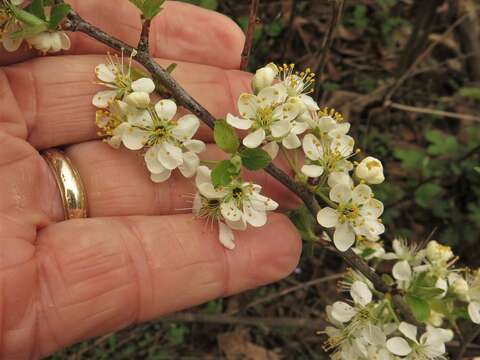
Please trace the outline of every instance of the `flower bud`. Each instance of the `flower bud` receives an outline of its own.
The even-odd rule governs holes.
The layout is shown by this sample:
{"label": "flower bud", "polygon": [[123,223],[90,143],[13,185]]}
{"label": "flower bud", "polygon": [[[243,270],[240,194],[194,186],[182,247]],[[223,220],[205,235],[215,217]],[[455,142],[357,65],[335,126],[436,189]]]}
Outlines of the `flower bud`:
{"label": "flower bud", "polygon": [[430,313],[430,318],[429,316],[428,322],[429,324],[435,327],[440,327],[443,323],[444,315],[440,313],[436,312],[432,310]]}
{"label": "flower bud", "polygon": [[426,250],[427,257],[430,261],[434,262],[435,261],[447,263],[446,262],[453,258],[454,254],[449,246],[442,245],[437,242],[438,241],[433,240],[428,243]]}
{"label": "flower bud", "polygon": [[456,294],[460,296],[464,301],[465,299],[466,301],[469,290],[469,286],[466,280],[460,277],[457,277],[451,286],[452,291]]}
{"label": "flower bud", "polygon": [[383,172],[383,167],[381,162],[377,159],[373,157],[367,157],[358,164],[355,171],[355,175],[360,179],[370,184],[378,184],[382,183],[385,179]]}
{"label": "flower bud", "polygon": [[62,31],[56,32],[43,32],[36,35],[32,37],[27,39],[28,43],[35,48],[40,51],[44,53],[51,52],[57,52],[61,50],[66,50],[70,48],[70,40],[66,34],[66,33]]}
{"label": "flower bud", "polygon": [[148,93],[144,92],[133,92],[126,97],[125,100],[129,105],[142,109],[147,108],[150,104],[150,97]]}
{"label": "flower bud", "polygon": [[252,80],[252,87],[255,93],[259,93],[262,89],[272,85],[274,80],[275,80],[277,73],[273,67],[273,66],[268,65],[265,67],[261,68],[257,70]]}

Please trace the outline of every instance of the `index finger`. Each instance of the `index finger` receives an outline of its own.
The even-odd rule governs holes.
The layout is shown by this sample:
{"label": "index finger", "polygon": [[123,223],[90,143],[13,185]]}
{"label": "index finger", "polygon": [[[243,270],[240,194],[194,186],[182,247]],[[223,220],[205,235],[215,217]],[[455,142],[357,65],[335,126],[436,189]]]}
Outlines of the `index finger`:
{"label": "index finger", "polygon": [[[153,56],[179,61],[205,64],[228,69],[238,68],[240,63],[240,55],[243,47],[244,37],[242,30],[229,18],[219,13],[188,4],[172,1],[167,1],[160,15],[152,22],[150,42],[150,50]],[[127,1],[111,0],[98,1],[94,0],[67,0],[78,13],[88,21],[101,28],[108,33],[136,47],[140,35],[141,27],[139,13],[135,7]],[[80,33],[69,33],[72,44],[68,54],[104,54],[108,51],[108,47]],[[24,49],[13,53],[8,53],[0,45],[0,65],[6,65],[22,61],[35,56],[38,52]]]}

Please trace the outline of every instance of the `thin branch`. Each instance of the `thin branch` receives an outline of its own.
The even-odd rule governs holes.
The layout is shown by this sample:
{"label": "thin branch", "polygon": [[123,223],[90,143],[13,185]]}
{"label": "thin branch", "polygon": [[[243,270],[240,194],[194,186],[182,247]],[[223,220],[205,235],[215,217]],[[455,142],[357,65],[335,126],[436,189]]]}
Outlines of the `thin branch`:
{"label": "thin branch", "polygon": [[140,38],[138,45],[138,51],[141,52],[149,53],[149,40],[151,23],[151,19],[146,19],[142,16],[141,15],[142,27]]}
{"label": "thin branch", "polygon": [[468,347],[480,334],[480,326],[477,326],[474,330],[470,332],[470,333],[462,344],[456,356],[456,360],[461,360],[463,359]]}
{"label": "thin branch", "polygon": [[456,20],[443,34],[433,41],[421,55],[416,58],[416,59],[410,66],[402,75],[398,77],[390,88],[388,92],[385,97],[385,103],[390,102],[393,95],[403,84],[411,75],[416,69],[418,65],[428,58],[435,47],[447,38],[461,23],[467,19],[467,15],[463,15],[463,16]]}
{"label": "thin branch", "polygon": [[251,0],[249,19],[248,25],[246,33],[246,38],[244,47],[242,52],[240,69],[245,71],[248,67],[251,51],[253,43],[253,39],[255,31],[257,19],[257,15],[259,3],[259,0]]}
{"label": "thin branch", "polygon": [[388,107],[408,112],[427,114],[437,116],[457,119],[462,120],[480,122],[480,117],[472,115],[467,114],[463,114],[439,110],[420,107],[410,106],[402,104],[391,102],[387,102],[384,106]]}
{"label": "thin branch", "polygon": [[303,328],[317,330],[324,328],[326,326],[326,322],[322,320],[306,318],[268,317],[239,317],[222,314],[183,313],[175,313],[177,314],[168,315],[161,318],[159,321],[196,323],[194,322],[219,324],[238,325],[263,326],[270,327],[290,327]]}
{"label": "thin branch", "polygon": [[327,61],[334,38],[336,30],[340,21],[343,10],[344,0],[331,0],[332,13],[331,18],[330,24],[321,49],[322,53],[317,67],[315,72],[317,76],[317,79],[315,91],[316,99],[318,100],[320,96],[321,81],[320,81]]}
{"label": "thin branch", "polygon": [[[253,301],[244,306],[243,310],[266,303],[266,302],[270,302],[279,298],[300,290],[306,289],[313,286],[323,283],[340,279],[346,274],[344,273],[339,273],[315,279],[295,285],[279,291],[275,293]],[[239,310],[238,308],[231,311],[227,312],[227,314],[232,315],[236,314]]]}

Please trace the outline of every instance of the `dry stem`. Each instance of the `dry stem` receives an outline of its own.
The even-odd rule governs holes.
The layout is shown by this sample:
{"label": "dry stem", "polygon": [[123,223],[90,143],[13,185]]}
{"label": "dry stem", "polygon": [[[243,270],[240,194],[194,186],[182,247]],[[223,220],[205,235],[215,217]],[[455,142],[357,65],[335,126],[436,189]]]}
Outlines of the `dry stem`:
{"label": "dry stem", "polygon": [[248,67],[251,51],[253,43],[253,39],[255,31],[257,19],[257,15],[259,3],[259,0],[251,0],[249,19],[248,25],[246,33],[246,38],[244,47],[242,52],[240,69],[245,71]]}

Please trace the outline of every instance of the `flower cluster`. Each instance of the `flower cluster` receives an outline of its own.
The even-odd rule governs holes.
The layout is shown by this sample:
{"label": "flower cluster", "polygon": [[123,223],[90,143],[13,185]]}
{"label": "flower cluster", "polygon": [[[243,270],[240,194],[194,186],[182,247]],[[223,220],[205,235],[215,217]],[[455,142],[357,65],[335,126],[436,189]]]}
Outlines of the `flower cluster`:
{"label": "flower cluster", "polygon": [[[377,242],[386,229],[379,218],[383,212],[383,204],[375,198],[372,190],[369,185],[382,183],[384,179],[382,163],[377,158],[367,157],[360,162],[353,162],[352,158],[360,152],[355,149],[355,141],[348,133],[351,125],[344,120],[341,114],[332,109],[321,109],[309,94],[312,90],[315,75],[308,69],[304,72],[296,72],[293,65],[278,66],[269,64],[257,71],[252,81],[252,94],[241,94],[238,101],[239,117],[228,113],[226,121],[233,127],[249,131],[243,140],[243,145],[248,148],[262,147],[274,160],[280,149],[299,179],[327,205],[317,213],[318,223],[326,228],[333,228],[333,242],[340,251],[346,251],[357,242]],[[296,148],[303,150],[303,163],[299,164]]]}
{"label": "flower cluster", "polygon": [[32,47],[40,51],[44,54],[58,52],[62,50],[68,50],[71,44],[69,38],[65,32],[58,29],[60,23],[66,15],[70,8],[67,4],[63,4],[52,6],[24,8],[25,0],[3,0],[0,4],[0,42],[7,51],[12,52],[18,50],[24,40]]}
{"label": "flower cluster", "polygon": [[358,274],[352,272],[350,278],[343,285],[349,288],[350,295],[353,300],[353,305],[340,301],[336,302],[331,306],[327,306],[327,317],[333,326],[327,327],[324,333],[329,337],[325,345],[325,350],[333,351],[332,358],[337,359],[361,360],[374,359],[388,360],[401,359],[416,360],[443,359],[446,352],[445,343],[453,339],[453,334],[451,330],[427,325],[426,330],[418,340],[417,336],[418,328],[410,323],[399,321],[394,309],[392,301],[386,297],[376,300],[372,294],[373,288],[372,284]]}
{"label": "flower cluster", "polygon": [[[93,105],[98,108],[96,115],[96,122],[106,142],[114,148],[118,148],[122,145],[132,151],[144,150],[144,159],[152,181],[158,183],[168,180],[176,168],[186,178],[196,177],[197,192],[193,200],[192,210],[198,217],[217,222],[219,226],[219,240],[226,248],[231,249],[235,247],[233,230],[240,231],[246,230],[248,224],[254,227],[264,226],[267,222],[266,212],[274,210],[278,207],[278,203],[260,194],[261,186],[243,180],[240,171],[244,160],[247,164],[258,155],[240,151],[236,148],[232,153],[237,153],[224,168],[225,162],[220,162],[218,169],[213,171],[206,166],[200,164],[199,154],[205,150],[205,144],[201,141],[193,138],[200,125],[199,119],[195,115],[189,114],[176,118],[177,106],[175,102],[169,99],[155,99],[155,83],[138,69],[132,67],[132,59],[126,64],[123,58],[109,56],[106,64],[96,66],[95,73],[99,84],[107,89],[98,92],[92,99]],[[238,143],[235,132],[221,136],[220,142],[229,137]],[[218,121],[219,128],[228,124]],[[218,182],[219,177],[224,180]],[[227,127],[226,131],[232,130]]]}
{"label": "flower cluster", "polygon": [[[354,305],[339,301],[326,308],[329,321],[335,327],[328,327],[325,332],[329,336],[325,346],[327,350],[333,350],[333,359],[340,359],[445,359],[445,344],[453,339],[453,332],[448,328],[459,320],[468,319],[475,323],[480,323],[480,271],[473,272],[453,267],[456,259],[450,247],[440,244],[434,240],[428,242],[424,247],[414,244],[410,245],[403,239],[395,239],[392,244],[393,252],[376,252],[375,256],[368,255],[374,264],[384,262],[387,269],[390,263],[391,273],[382,275],[394,289],[404,295],[407,306],[418,322],[425,326],[425,332],[418,338],[417,327],[409,323],[400,321],[391,298],[375,291],[373,284],[361,275],[351,271],[341,283],[343,287],[349,289]],[[357,253],[362,254],[359,248],[355,248]]]}
{"label": "flower cluster", "polygon": [[198,154],[204,151],[205,145],[201,140],[192,139],[200,125],[199,119],[193,115],[188,115],[175,119],[178,107],[174,101],[167,99],[159,100],[153,105],[151,99],[155,89],[155,84],[151,78],[143,76],[136,70],[132,68],[131,61],[127,64],[117,58],[109,57],[107,64],[101,64],[96,67],[95,72],[100,84],[108,89],[98,92],[92,100],[93,105],[100,109],[96,112],[96,121],[108,143],[117,149],[122,143],[127,149],[134,150],[146,149],[144,156],[146,165],[151,174],[152,182],[163,182],[169,179],[173,170],[178,169],[185,177],[189,178],[194,176],[200,163]]}

